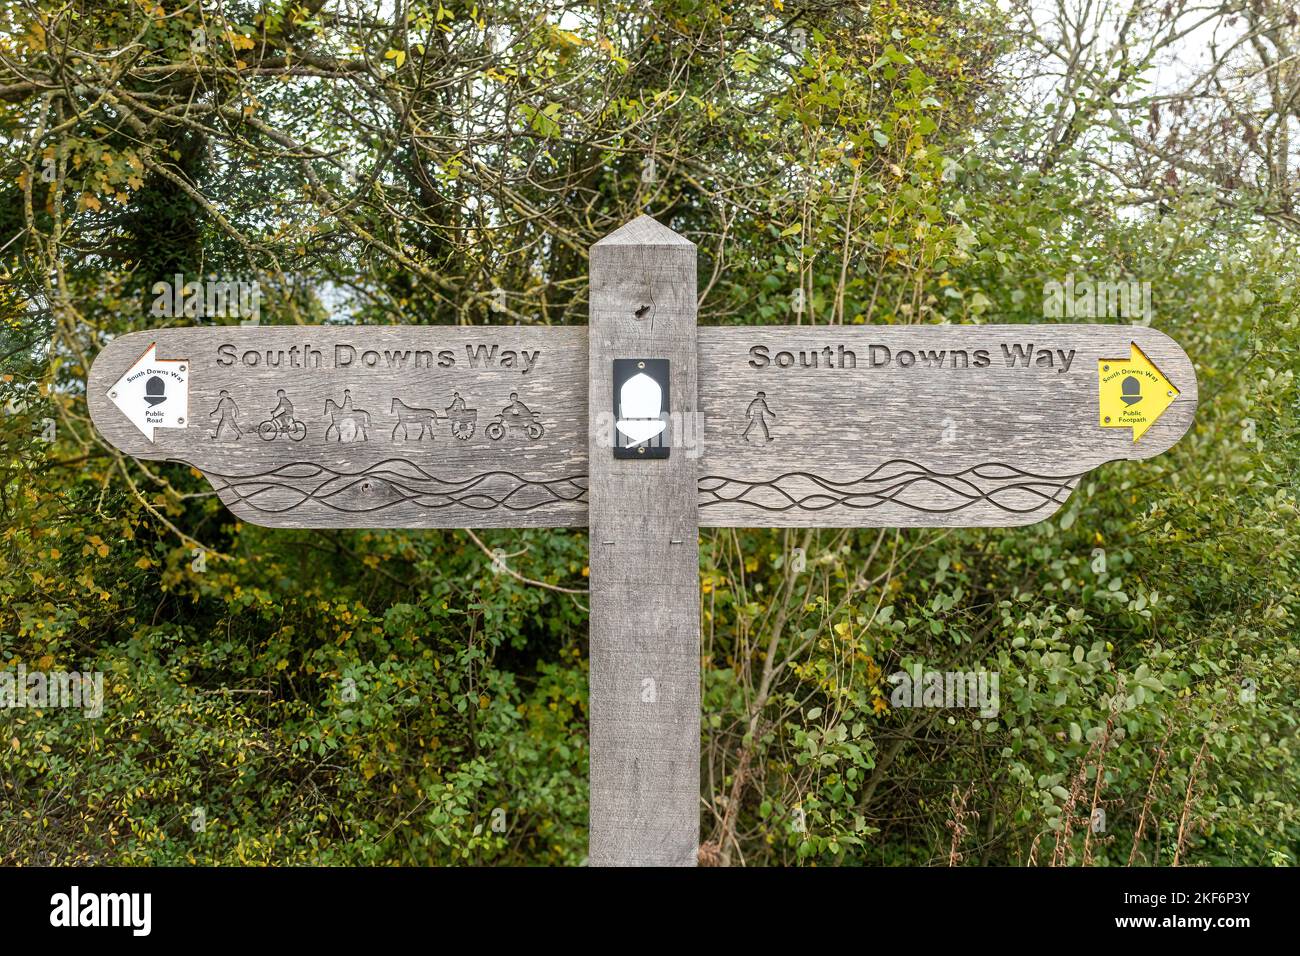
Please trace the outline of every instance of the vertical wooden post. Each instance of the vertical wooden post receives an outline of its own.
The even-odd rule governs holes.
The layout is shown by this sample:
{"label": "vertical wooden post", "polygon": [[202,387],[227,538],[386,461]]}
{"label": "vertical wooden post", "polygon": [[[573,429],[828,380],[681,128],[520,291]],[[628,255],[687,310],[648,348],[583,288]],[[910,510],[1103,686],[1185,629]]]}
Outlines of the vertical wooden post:
{"label": "vertical wooden post", "polygon": [[[696,257],[694,244],[643,215],[590,247],[589,413],[591,420],[589,486],[590,566],[590,865],[695,866],[699,840],[700,692],[699,579],[696,450],[684,447],[697,408],[696,349]],[[612,450],[613,359],[668,358],[670,418],[667,459],[616,459]]]}

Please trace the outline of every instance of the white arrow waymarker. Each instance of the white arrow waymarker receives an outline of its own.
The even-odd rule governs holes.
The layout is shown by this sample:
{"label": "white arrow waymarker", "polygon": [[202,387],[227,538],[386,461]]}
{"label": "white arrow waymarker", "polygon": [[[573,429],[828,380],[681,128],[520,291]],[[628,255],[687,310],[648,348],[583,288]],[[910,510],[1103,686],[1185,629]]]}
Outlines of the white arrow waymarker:
{"label": "white arrow waymarker", "polygon": [[108,392],[109,398],[138,429],[152,442],[156,428],[184,428],[188,420],[189,383],[188,378],[189,364],[187,360],[162,360],[156,359],[156,342],[121,376]]}

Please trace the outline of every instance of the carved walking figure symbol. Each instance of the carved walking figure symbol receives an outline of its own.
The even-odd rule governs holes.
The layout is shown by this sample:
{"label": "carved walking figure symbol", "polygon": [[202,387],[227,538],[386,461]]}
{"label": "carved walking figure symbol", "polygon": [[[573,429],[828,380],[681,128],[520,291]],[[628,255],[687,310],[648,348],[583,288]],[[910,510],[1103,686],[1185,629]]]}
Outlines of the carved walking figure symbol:
{"label": "carved walking figure symbol", "polygon": [[215,441],[220,441],[223,430],[234,430],[234,440],[242,439],[242,431],[237,424],[238,408],[226,389],[221,389],[219,393],[219,400],[216,407],[209,414],[209,418],[220,416],[211,437]]}
{"label": "carved walking figure symbol", "polygon": [[769,431],[767,423],[768,415],[774,422],[777,416],[768,406],[765,400],[765,392],[758,391],[755,398],[747,407],[748,424],[742,433],[742,438],[753,443],[748,434],[757,426],[761,430],[765,441],[770,443],[774,440]]}
{"label": "carved walking figure symbol", "polygon": [[260,423],[257,430],[258,435],[262,440],[271,441],[283,435],[294,441],[301,441],[306,435],[306,425],[294,417],[294,407],[287,397],[284,388],[277,390],[278,402],[269,419]]}
{"label": "carved walking figure symbol", "polygon": [[485,433],[490,440],[499,440],[504,438],[509,430],[523,431],[529,439],[537,440],[545,431],[540,419],[540,413],[532,412],[524,403],[519,400],[517,392],[510,392],[510,401],[485,429]]}
{"label": "carved walking figure symbol", "polygon": [[330,419],[330,425],[326,428],[325,439],[328,442],[332,431],[336,441],[349,443],[368,440],[368,429],[370,425],[370,417],[368,412],[353,406],[350,390],[345,389],[342,403],[337,403],[332,399],[327,399],[324,416]]}
{"label": "carved walking figure symbol", "polygon": [[402,431],[403,440],[410,439],[409,430],[411,426],[418,426],[417,441],[427,436],[430,440],[434,440],[434,426],[438,417],[436,411],[432,409],[408,406],[401,400],[393,397],[389,413],[397,415],[398,421],[392,432],[392,440],[396,442],[398,430]]}
{"label": "carved walking figure symbol", "polygon": [[469,440],[475,432],[478,410],[467,408],[464,401],[459,392],[453,392],[453,398],[446,411],[451,433],[456,438],[460,440]]}

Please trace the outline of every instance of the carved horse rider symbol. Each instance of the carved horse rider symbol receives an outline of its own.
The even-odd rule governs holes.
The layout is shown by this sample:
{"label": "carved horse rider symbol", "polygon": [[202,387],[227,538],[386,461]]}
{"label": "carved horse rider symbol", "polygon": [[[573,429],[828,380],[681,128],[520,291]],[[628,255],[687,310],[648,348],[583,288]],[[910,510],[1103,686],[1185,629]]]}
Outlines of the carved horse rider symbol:
{"label": "carved horse rider symbol", "polygon": [[354,408],[349,390],[345,388],[342,404],[335,403],[332,399],[327,399],[325,409],[325,417],[330,418],[331,422],[326,431],[324,440],[328,441],[332,431],[336,441],[345,442],[368,441],[367,431],[370,425],[370,414],[362,409]]}
{"label": "carved horse rider symbol", "polygon": [[408,406],[401,400],[393,397],[389,414],[397,414],[398,420],[392,431],[392,440],[396,441],[399,428],[402,433],[403,440],[410,439],[409,428],[416,425],[419,430],[415,440],[423,439],[426,435],[432,441],[434,437],[434,426],[437,420],[437,412],[432,409]]}

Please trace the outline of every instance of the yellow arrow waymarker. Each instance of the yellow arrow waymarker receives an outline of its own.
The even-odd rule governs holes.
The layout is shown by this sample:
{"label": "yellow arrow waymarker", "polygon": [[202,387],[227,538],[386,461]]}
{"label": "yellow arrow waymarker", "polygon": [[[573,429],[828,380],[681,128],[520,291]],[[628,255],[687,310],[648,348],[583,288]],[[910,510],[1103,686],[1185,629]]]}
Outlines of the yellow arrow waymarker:
{"label": "yellow arrow waymarker", "polygon": [[1134,443],[1154,424],[1179,394],[1179,390],[1173,385],[1135,343],[1130,343],[1131,353],[1129,359],[1099,359],[1099,424],[1103,427],[1131,427]]}

